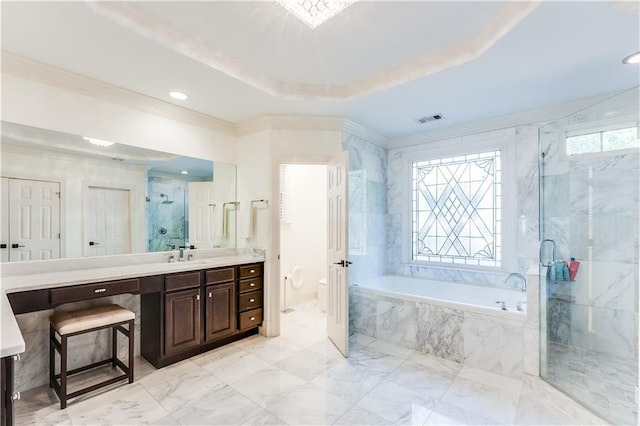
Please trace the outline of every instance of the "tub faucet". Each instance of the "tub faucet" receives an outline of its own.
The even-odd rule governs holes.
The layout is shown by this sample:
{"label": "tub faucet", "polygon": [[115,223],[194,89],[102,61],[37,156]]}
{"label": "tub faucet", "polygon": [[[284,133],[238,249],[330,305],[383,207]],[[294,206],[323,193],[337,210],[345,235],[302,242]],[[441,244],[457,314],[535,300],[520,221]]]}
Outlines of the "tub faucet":
{"label": "tub faucet", "polygon": [[504,282],[506,283],[507,281],[513,277],[519,278],[522,282],[521,290],[522,292],[526,292],[527,290],[527,284],[526,279],[522,274],[518,273],[510,273],[507,277]]}

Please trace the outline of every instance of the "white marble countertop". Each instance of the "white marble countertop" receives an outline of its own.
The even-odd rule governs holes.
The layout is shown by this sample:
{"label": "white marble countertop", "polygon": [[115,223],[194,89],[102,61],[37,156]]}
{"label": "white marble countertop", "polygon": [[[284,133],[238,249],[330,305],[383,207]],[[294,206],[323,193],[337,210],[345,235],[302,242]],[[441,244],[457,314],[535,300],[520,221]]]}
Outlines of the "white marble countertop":
{"label": "white marble countertop", "polygon": [[7,293],[34,290],[132,278],[236,265],[247,264],[264,261],[264,255],[255,253],[241,254],[232,254],[227,251],[211,257],[205,257],[190,261],[167,263],[165,253],[161,258],[156,254],[148,254],[109,257],[112,259],[89,258],[83,259],[57,259],[52,261],[20,262],[22,265],[3,267],[0,285],[0,319],[1,323],[0,348],[0,357],[11,356],[25,351],[25,344],[8,299]]}
{"label": "white marble countertop", "polygon": [[25,352],[25,343],[6,294],[3,290],[0,293],[0,329],[1,333],[0,338],[0,357],[12,356],[21,353]]}
{"label": "white marble countertop", "polygon": [[116,280],[195,270],[251,263],[264,261],[264,258],[248,255],[234,255],[171,263],[166,262],[160,263],[149,263],[121,266],[116,266],[88,269],[74,270],[20,275],[2,278],[1,288],[7,293],[22,291],[36,290],[46,288],[68,286],[96,282]]}

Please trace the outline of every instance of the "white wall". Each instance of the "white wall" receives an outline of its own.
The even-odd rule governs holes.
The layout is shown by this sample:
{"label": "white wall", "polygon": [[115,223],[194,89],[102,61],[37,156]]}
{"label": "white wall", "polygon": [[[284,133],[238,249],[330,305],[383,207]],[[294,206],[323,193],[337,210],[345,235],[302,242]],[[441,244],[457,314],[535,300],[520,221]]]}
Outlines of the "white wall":
{"label": "white wall", "polygon": [[[281,283],[286,286],[286,303],[284,299],[284,290],[281,296],[282,306],[290,306],[316,297],[318,280],[326,277],[327,259],[327,234],[326,230],[327,190],[327,167],[323,165],[291,165],[286,165],[284,192],[287,216],[280,229]],[[290,282],[284,280],[284,276],[291,273],[296,266],[302,267],[304,271],[303,287],[297,289],[292,287]]]}
{"label": "white wall", "polygon": [[190,124],[133,108],[125,106],[32,80],[21,78],[11,74],[2,73],[2,120],[25,125],[78,135],[93,137],[134,146],[216,161],[236,163],[233,134]]}
{"label": "white wall", "polygon": [[278,254],[279,256],[279,228],[280,224],[278,212],[279,184],[279,165],[287,163],[313,163],[324,164],[333,156],[342,151],[342,130],[289,130],[264,128],[238,137],[237,142],[238,159],[237,163],[238,181],[238,200],[269,199],[268,205],[257,210],[256,235],[253,239],[238,242],[238,247],[261,248],[266,249],[265,274],[265,313],[263,324],[263,333],[269,336],[279,335],[279,313],[278,309],[280,297],[278,284],[280,280]]}
{"label": "white wall", "polygon": [[83,226],[85,210],[84,200],[88,186],[97,186],[111,188],[126,189],[130,191],[131,213],[131,237],[132,252],[146,252],[145,194],[146,180],[145,166],[44,151],[10,144],[2,143],[1,173],[3,177],[59,182],[61,186],[61,257],[78,257],[84,255],[83,251],[85,247]]}

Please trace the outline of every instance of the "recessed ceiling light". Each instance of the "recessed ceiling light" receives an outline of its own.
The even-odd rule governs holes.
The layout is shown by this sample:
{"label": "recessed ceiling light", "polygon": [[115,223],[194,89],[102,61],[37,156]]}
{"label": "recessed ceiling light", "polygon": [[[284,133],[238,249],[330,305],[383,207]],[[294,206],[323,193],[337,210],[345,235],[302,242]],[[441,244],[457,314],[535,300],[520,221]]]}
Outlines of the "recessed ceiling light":
{"label": "recessed ceiling light", "polygon": [[625,64],[635,64],[640,63],[640,51],[638,51],[624,58],[622,61]]}
{"label": "recessed ceiling light", "polygon": [[190,173],[186,170],[182,170],[180,173],[184,175],[188,175]]}
{"label": "recessed ceiling light", "polygon": [[187,95],[181,92],[177,91],[171,91],[167,93],[169,94],[169,96],[177,100],[185,100],[189,97]]}
{"label": "recessed ceiling light", "polygon": [[94,138],[87,137],[83,137],[83,139],[91,143],[92,144],[103,147],[107,147],[112,145],[115,143],[108,141],[102,140]]}

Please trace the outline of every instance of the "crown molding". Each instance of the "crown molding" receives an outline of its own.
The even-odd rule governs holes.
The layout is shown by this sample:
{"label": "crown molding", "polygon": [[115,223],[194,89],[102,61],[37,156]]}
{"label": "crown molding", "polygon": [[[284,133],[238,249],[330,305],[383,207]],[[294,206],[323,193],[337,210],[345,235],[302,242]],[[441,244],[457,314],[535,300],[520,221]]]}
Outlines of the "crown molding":
{"label": "crown molding", "polygon": [[97,80],[52,66],[6,51],[2,49],[2,73],[4,73],[31,80],[122,106],[139,110],[146,113],[157,115],[173,120],[230,135],[235,135],[235,124],[186,108],[128,90]]}
{"label": "crown molding", "polygon": [[343,128],[344,132],[350,134],[373,144],[385,149],[387,149],[388,145],[388,139],[385,137],[373,131],[368,129],[361,125],[351,120],[346,119]]}
{"label": "crown molding", "polygon": [[330,116],[317,116],[273,115],[264,115],[238,123],[236,127],[236,136],[242,136],[266,130],[286,130],[309,131],[342,131],[344,127],[346,119],[344,117]]}
{"label": "crown molding", "polygon": [[246,62],[190,33],[163,20],[145,13],[130,2],[115,2],[102,0],[88,2],[89,6],[97,13],[138,34],[180,54],[273,96],[290,99],[335,100],[349,100],[396,86],[470,62],[482,55],[541,4],[541,0],[509,2],[494,16],[467,38],[395,66],[375,72],[371,75],[348,84],[338,85],[288,82],[280,80],[250,67]]}
{"label": "crown molding", "polygon": [[388,149],[404,148],[417,145],[426,144],[453,138],[489,132],[512,127],[553,121],[579,111],[596,103],[624,92],[625,91],[591,97],[539,109],[489,119],[447,128],[418,133],[403,137],[389,139],[387,145]]}

